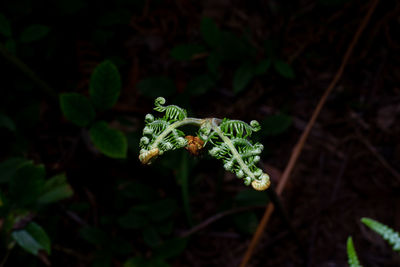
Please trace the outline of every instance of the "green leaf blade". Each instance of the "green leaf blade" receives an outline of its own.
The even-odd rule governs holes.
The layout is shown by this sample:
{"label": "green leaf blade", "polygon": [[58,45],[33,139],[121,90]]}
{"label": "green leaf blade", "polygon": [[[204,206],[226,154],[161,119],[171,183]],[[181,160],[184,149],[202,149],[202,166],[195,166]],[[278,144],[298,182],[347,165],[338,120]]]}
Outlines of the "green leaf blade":
{"label": "green leaf blade", "polygon": [[218,27],[212,19],[207,17],[204,17],[201,22],[200,31],[201,29],[202,36],[204,40],[208,45],[212,47],[216,47],[219,45],[220,41],[220,31]]}
{"label": "green leaf blade", "polygon": [[37,256],[40,251],[44,251],[50,254],[51,252],[51,242],[48,236],[42,227],[37,224],[31,221],[24,229],[18,230],[13,231],[11,235],[16,242],[20,246],[25,250],[30,253]]}
{"label": "green leaf blade", "polygon": [[255,70],[253,65],[249,63],[245,63],[238,68],[235,73],[233,81],[233,87],[234,91],[236,94],[242,91],[250,82],[254,77],[255,75]]}
{"label": "green leaf blade", "polygon": [[197,54],[203,53],[205,50],[204,46],[194,44],[181,44],[183,45],[178,45],[173,48],[170,53],[171,57],[177,60],[181,61],[185,61],[190,60]]}
{"label": "green leaf blade", "polygon": [[50,28],[44,25],[36,24],[28,26],[26,29],[25,28],[22,32],[20,36],[20,41],[23,43],[30,43],[36,41],[37,41],[43,38],[49,33],[50,29]]}
{"label": "green leaf blade", "polygon": [[347,240],[347,249],[348,261],[349,267],[362,267],[359,262],[359,260],[356,252],[354,246],[353,241],[351,235]]}
{"label": "green leaf blade", "polygon": [[58,175],[53,177],[46,181],[44,185],[42,194],[41,195],[38,200],[39,205],[40,204],[47,204],[56,202],[72,196],[73,195],[73,191],[71,187],[67,182],[67,179],[65,174],[60,174]]}
{"label": "green leaf blade", "polygon": [[106,60],[98,65],[95,69],[91,77],[90,82],[90,87],[89,91],[91,100],[96,109],[101,110],[105,110],[110,108],[115,105],[117,101],[120,94],[121,88],[121,81],[120,74],[116,66],[110,61]]}
{"label": "green leaf blade", "polygon": [[10,23],[8,19],[1,13],[0,14],[0,34],[4,35],[6,37],[11,37],[12,33]]}
{"label": "green leaf blade", "polygon": [[91,103],[87,98],[80,94],[76,93],[64,93],[60,95],[60,105],[62,112],[67,119],[77,125],[77,126],[84,127],[91,123],[95,117],[95,112],[93,107]]}
{"label": "green leaf blade", "polygon": [[278,60],[274,62],[274,67],[277,72],[282,76],[288,79],[294,79],[295,77],[294,71],[293,70],[291,66],[287,63],[281,60]]}
{"label": "green leaf blade", "polygon": [[25,158],[10,158],[0,163],[0,183],[4,183],[8,182],[12,178],[19,168],[20,168],[27,164],[32,164],[32,161],[24,159]]}
{"label": "green leaf blade", "polygon": [[112,158],[126,158],[127,152],[127,142],[126,138],[124,134],[118,130],[109,127],[107,123],[103,121],[99,121],[92,126],[90,130],[90,137],[93,143],[97,149],[105,155]]}
{"label": "green leaf blade", "polygon": [[17,170],[15,174],[12,178],[10,182],[10,193],[13,201],[20,207],[33,206],[36,202],[36,200],[39,196],[43,187],[45,180],[44,181],[45,173],[45,169],[43,165],[36,166],[32,164],[27,164]]}

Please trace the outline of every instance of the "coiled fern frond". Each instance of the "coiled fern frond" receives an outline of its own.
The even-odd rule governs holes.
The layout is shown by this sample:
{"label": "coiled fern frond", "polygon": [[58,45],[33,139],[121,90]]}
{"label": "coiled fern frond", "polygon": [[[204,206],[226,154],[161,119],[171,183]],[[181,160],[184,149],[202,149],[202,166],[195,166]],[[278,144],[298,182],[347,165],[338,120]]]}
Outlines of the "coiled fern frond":
{"label": "coiled fern frond", "polygon": [[347,240],[347,249],[348,261],[349,267],[362,267],[362,266],[359,261],[357,254],[354,247],[353,241],[351,235]]}
{"label": "coiled fern frond", "polygon": [[377,233],[392,246],[393,251],[399,252],[400,250],[400,237],[399,232],[394,231],[392,228],[377,221],[369,218],[362,218],[361,221],[363,223],[368,227]]}
{"label": "coiled fern frond", "polygon": [[176,128],[189,124],[200,126],[197,135],[202,141],[189,149],[192,153],[194,148],[198,149],[210,144],[209,154],[218,159],[222,160],[225,169],[234,173],[238,178],[242,178],[246,185],[252,184],[253,188],[257,190],[264,190],[270,186],[270,177],[255,165],[260,161],[260,155],[264,146],[259,143],[254,143],[250,138],[252,133],[261,129],[260,124],[254,120],[248,124],[242,121],[237,120],[210,118],[203,119],[193,118],[188,118],[186,110],[174,105],[163,106],[166,102],[164,98],[158,97],[155,101],[155,106],[154,110],[165,113],[162,118],[154,118],[152,114],[147,114],[145,118],[146,125],[143,130],[143,136],[140,141],[140,152],[139,159],[144,164],[150,164],[153,159],[167,151],[189,146],[184,133]]}

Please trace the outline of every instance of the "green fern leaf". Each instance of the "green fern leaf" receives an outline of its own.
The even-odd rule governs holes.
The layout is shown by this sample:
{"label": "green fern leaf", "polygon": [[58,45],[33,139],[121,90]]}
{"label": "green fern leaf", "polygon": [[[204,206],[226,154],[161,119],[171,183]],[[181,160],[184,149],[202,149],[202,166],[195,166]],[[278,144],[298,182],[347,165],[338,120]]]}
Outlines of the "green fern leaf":
{"label": "green fern leaf", "polygon": [[347,240],[347,249],[348,261],[349,267],[362,267],[359,262],[359,260],[356,252],[354,246],[353,241],[351,235]]}
{"label": "green fern leaf", "polygon": [[399,232],[394,231],[393,229],[379,222],[369,218],[362,218],[361,221],[363,223],[371,229],[377,233],[392,246],[393,251],[399,252],[400,250],[400,236]]}

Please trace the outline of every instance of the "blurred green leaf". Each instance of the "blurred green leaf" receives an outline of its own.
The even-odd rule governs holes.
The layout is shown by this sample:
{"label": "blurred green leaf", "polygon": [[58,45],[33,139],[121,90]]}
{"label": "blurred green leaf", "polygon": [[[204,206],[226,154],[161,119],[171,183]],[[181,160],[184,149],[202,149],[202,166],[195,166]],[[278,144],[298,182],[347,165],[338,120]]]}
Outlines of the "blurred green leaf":
{"label": "blurred green leaf", "polygon": [[117,238],[119,237],[112,239],[109,245],[109,249],[114,253],[118,254],[119,255],[126,255],[130,254],[133,250],[133,248],[131,244],[127,241],[121,238]]}
{"label": "blurred green leaf", "polygon": [[43,165],[38,165],[36,166],[32,164],[25,164],[16,171],[10,182],[10,193],[14,202],[21,206],[33,205],[36,201],[40,194],[44,184],[45,180],[45,169]]}
{"label": "blurred green leaf", "polygon": [[209,46],[214,47],[218,46],[220,42],[220,31],[218,27],[212,19],[207,17],[204,17],[201,22],[201,24],[200,28],[202,36],[204,40]]}
{"label": "blurred green leaf", "polygon": [[255,231],[257,227],[258,223],[258,219],[255,213],[253,212],[247,211],[249,212],[245,212],[238,214],[237,213],[234,217],[234,222],[237,228],[241,231],[248,234],[253,234]]}
{"label": "blurred green leaf", "polygon": [[218,69],[221,63],[221,58],[219,54],[219,53],[214,51],[210,53],[207,59],[207,65],[209,72],[215,76],[219,75],[218,74]]}
{"label": "blurred green leaf", "polygon": [[96,67],[91,76],[90,83],[90,88],[89,90],[90,98],[93,104],[97,109],[102,110],[108,109],[112,107],[117,101],[120,94],[121,86],[121,81],[120,74],[116,66],[110,61],[106,60],[101,63]]}
{"label": "blurred green leaf", "polygon": [[15,55],[16,55],[16,43],[14,39],[8,39],[5,43],[5,47],[10,54]]}
{"label": "blurred green leaf", "polygon": [[183,61],[192,59],[194,55],[202,53],[206,50],[203,46],[194,44],[181,44],[183,45],[178,45],[173,48],[170,53],[172,58]]}
{"label": "blurred green leaf", "polygon": [[234,61],[239,62],[255,60],[254,59],[257,51],[256,50],[247,39],[240,37],[236,36],[235,34],[231,32],[224,31],[221,33],[220,44],[218,50],[221,60],[226,61]]}
{"label": "blurred green leaf", "polygon": [[128,229],[138,229],[148,225],[148,221],[143,213],[133,210],[131,210],[126,214],[120,217],[118,220],[119,225],[123,228]]}
{"label": "blurred green leaf", "polygon": [[174,83],[170,78],[162,76],[153,76],[155,77],[151,77],[141,80],[137,85],[137,87],[141,93],[145,96],[150,98],[154,98],[159,96],[161,95],[166,97],[171,95],[177,91],[176,87]]}
{"label": "blurred green leaf", "polygon": [[151,204],[149,204],[148,208],[147,213],[149,217],[152,221],[158,221],[156,222],[162,221],[170,217],[175,212],[177,207],[176,200],[174,199],[166,198],[168,199],[163,199]]}
{"label": "blurred green leaf", "polygon": [[236,195],[234,200],[235,200],[236,205],[241,206],[265,206],[268,202],[268,197],[266,193],[262,191],[258,191],[251,189],[245,189],[240,192]]}
{"label": "blurred green leaf", "polygon": [[285,62],[281,60],[278,60],[274,62],[274,67],[277,72],[282,76],[288,79],[294,79],[295,77],[294,71],[293,70],[291,66]]}
{"label": "blurred green leaf", "polygon": [[81,127],[87,126],[95,117],[95,112],[93,107],[90,101],[84,96],[80,94],[76,93],[64,93],[60,95],[60,106],[62,111],[64,115],[68,120]]}
{"label": "blurred green leaf", "polygon": [[11,37],[12,31],[11,33],[11,28],[9,20],[1,13],[0,14],[0,34],[4,35],[6,37]]}
{"label": "blurred green leaf", "polygon": [[0,163],[0,183],[4,183],[9,181],[14,175],[17,171],[20,168],[27,164],[32,164],[33,162],[29,160],[22,158],[10,158]]}
{"label": "blurred green leaf", "polygon": [[187,239],[181,238],[174,238],[164,242],[158,247],[155,250],[155,256],[156,258],[167,259],[175,257],[181,254],[185,249],[187,245]]}
{"label": "blurred green leaf", "polygon": [[63,13],[68,14],[70,15],[75,14],[88,5],[87,4],[85,1],[86,0],[59,0],[55,2],[58,6],[59,11]]}
{"label": "blurred green leaf", "polygon": [[93,143],[97,149],[104,154],[109,157],[114,158],[126,158],[127,152],[127,141],[125,135],[120,131],[109,127],[107,123],[103,121],[97,121],[90,129],[90,137]]}
{"label": "blurred green leaf", "polygon": [[192,95],[200,95],[205,93],[210,89],[215,86],[215,82],[214,81],[209,75],[205,74],[196,77],[190,81],[189,82],[186,88],[186,91]]}
{"label": "blurred green leaf", "polygon": [[261,61],[255,68],[255,73],[256,75],[260,75],[265,74],[270,67],[271,65],[271,60],[269,59],[265,59]]}
{"label": "blurred green leaf", "polygon": [[16,242],[20,246],[25,250],[30,253],[37,256],[40,251],[44,251],[50,254],[51,250],[51,244],[50,240],[48,236],[41,226],[40,226],[34,222],[30,222],[24,229],[18,230],[13,231],[11,235]]}
{"label": "blurred green leaf", "polygon": [[46,181],[44,185],[42,193],[38,200],[39,205],[40,204],[46,204],[56,202],[63,199],[71,197],[73,195],[73,191],[71,187],[68,183],[66,177],[67,176],[63,173],[55,176]]}
{"label": "blurred green leaf", "polygon": [[16,130],[16,126],[13,120],[9,117],[2,113],[0,113],[0,128],[4,128],[9,130],[10,131],[15,132]]}
{"label": "blurred green leaf", "polygon": [[160,245],[161,241],[161,239],[159,235],[156,230],[152,227],[146,227],[142,232],[143,238],[145,243],[152,248],[154,248]]}
{"label": "blurred green leaf", "polygon": [[43,38],[49,33],[50,29],[50,28],[44,25],[36,24],[29,26],[23,30],[20,36],[20,41],[24,43],[28,43],[33,42],[39,40]]}
{"label": "blurred green leaf", "polygon": [[287,130],[291,125],[292,123],[292,119],[290,116],[283,114],[278,114],[276,115],[271,115],[261,122],[262,135],[267,136],[271,136],[280,134]]}
{"label": "blurred green leaf", "polygon": [[166,236],[166,235],[170,235],[172,232],[174,224],[174,222],[173,220],[169,220],[167,221],[163,221],[159,223],[159,224],[155,226],[158,233],[159,233]]}
{"label": "blurred green leaf", "polygon": [[255,76],[255,69],[253,65],[249,63],[244,63],[246,64],[243,64],[236,70],[233,81],[233,90],[235,94],[236,94],[243,90]]}
{"label": "blurred green leaf", "polygon": [[79,232],[82,238],[93,245],[98,246],[102,246],[107,244],[109,240],[105,232],[97,228],[93,227],[82,227]]}
{"label": "blurred green leaf", "polygon": [[155,198],[157,194],[156,190],[153,188],[145,184],[135,181],[133,181],[126,184],[120,186],[118,193],[124,197],[128,198],[144,200],[150,200]]}

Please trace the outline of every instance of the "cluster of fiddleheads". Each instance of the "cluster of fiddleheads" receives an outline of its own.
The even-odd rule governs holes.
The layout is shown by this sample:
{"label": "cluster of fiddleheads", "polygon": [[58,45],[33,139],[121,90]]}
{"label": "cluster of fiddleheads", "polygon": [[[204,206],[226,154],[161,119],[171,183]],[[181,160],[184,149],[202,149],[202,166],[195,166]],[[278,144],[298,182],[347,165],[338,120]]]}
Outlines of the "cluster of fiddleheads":
{"label": "cluster of fiddleheads", "polygon": [[144,164],[148,164],[158,156],[169,150],[173,150],[184,147],[188,145],[185,133],[184,133],[177,128],[188,124],[197,125],[199,129],[197,136],[202,140],[201,145],[205,146],[209,144],[209,153],[211,156],[222,160],[225,169],[236,174],[237,177],[243,179],[246,185],[252,184],[253,188],[257,190],[264,190],[270,186],[270,177],[255,165],[260,161],[260,155],[264,146],[259,143],[253,143],[250,138],[253,132],[260,130],[260,126],[258,122],[254,120],[248,124],[239,120],[208,118],[204,119],[192,118],[187,117],[187,111],[175,105],[162,106],[166,103],[165,98],[159,97],[155,100],[155,106],[154,110],[165,113],[162,118],[154,118],[152,114],[147,114],[145,118],[146,125],[143,130],[143,136],[140,141],[140,152],[139,159]]}

